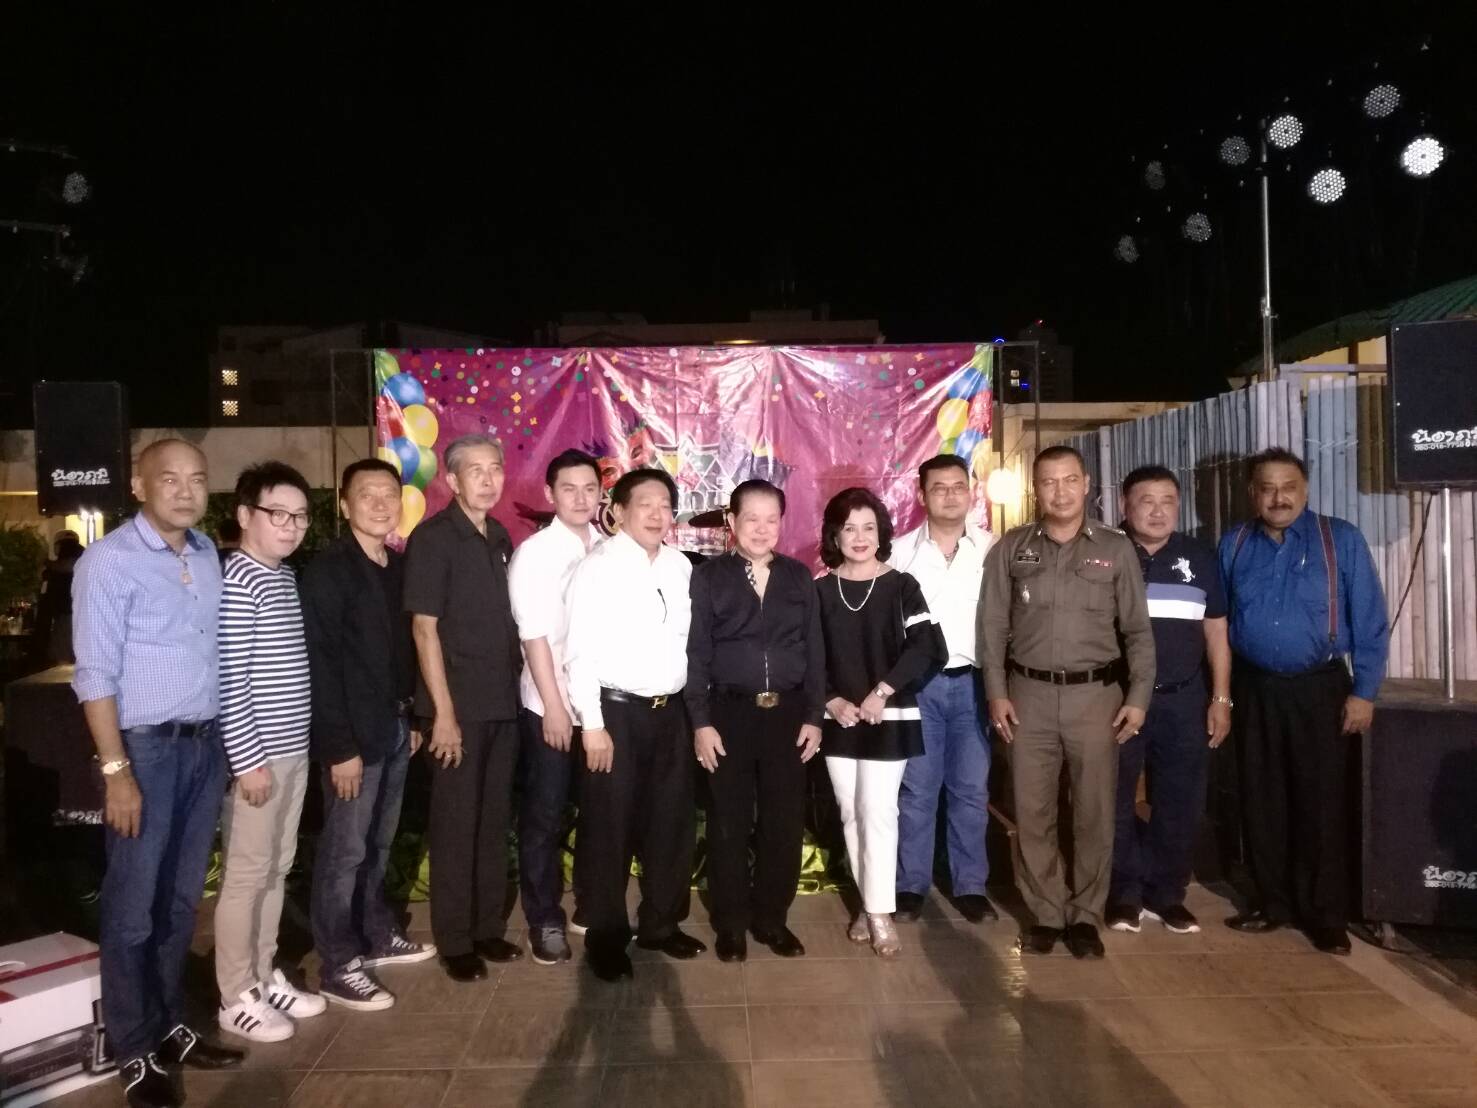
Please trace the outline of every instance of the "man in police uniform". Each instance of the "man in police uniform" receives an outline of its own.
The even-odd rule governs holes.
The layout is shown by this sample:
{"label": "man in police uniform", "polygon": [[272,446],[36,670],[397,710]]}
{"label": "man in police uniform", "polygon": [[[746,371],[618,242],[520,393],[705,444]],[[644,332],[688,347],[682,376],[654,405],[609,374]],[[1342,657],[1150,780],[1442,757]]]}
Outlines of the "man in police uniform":
{"label": "man in police uniform", "polygon": [[[1118,746],[1140,730],[1154,689],[1155,653],[1143,578],[1131,541],[1122,533],[1086,516],[1089,479],[1080,453],[1061,444],[1040,452],[1033,467],[1039,522],[1012,529],[988,554],[979,613],[980,652],[992,724],[1011,747],[1010,762],[1020,854],[1017,884],[1036,921],[1022,944],[1025,951],[1047,955],[1062,937],[1074,957],[1101,956],[1104,950],[1095,923],[1103,918],[1111,869]],[[1074,858],[1070,892],[1056,835],[1059,780],[1064,759],[1071,778]]]}

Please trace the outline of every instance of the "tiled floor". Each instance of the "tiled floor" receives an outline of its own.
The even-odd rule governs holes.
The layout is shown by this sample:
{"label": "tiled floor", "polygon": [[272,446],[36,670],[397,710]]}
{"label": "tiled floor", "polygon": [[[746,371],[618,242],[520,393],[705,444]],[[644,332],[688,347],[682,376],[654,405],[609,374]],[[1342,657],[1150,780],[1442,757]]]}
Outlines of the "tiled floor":
{"label": "tiled floor", "polygon": [[[1404,975],[1390,956],[1359,944],[1350,960],[1318,955],[1295,933],[1246,938],[1220,925],[1230,906],[1208,890],[1195,888],[1190,903],[1208,926],[1200,936],[1173,936],[1152,923],[1138,936],[1109,934],[1103,961],[1021,957],[1015,922],[969,926],[941,900],[931,900],[924,922],[903,926],[904,956],[885,963],[845,939],[846,909],[834,895],[799,898],[791,923],[810,951],[804,960],[783,961],[752,945],[747,965],[722,965],[710,954],[683,964],[638,951],[635,980],[611,987],[578,966],[540,967],[525,959],[470,987],[451,984],[433,962],[383,974],[400,1001],[389,1013],[348,1015],[337,1009],[303,1024],[292,1042],[253,1048],[246,1070],[229,1074],[187,1076],[189,1105],[475,1108],[499,1105],[703,1106],[1040,1105],[1352,1106],[1477,1104],[1477,1017]],[[67,1108],[120,1103],[112,1082],[59,1102]],[[712,940],[696,902],[689,931]],[[211,947],[206,912],[196,950]]]}

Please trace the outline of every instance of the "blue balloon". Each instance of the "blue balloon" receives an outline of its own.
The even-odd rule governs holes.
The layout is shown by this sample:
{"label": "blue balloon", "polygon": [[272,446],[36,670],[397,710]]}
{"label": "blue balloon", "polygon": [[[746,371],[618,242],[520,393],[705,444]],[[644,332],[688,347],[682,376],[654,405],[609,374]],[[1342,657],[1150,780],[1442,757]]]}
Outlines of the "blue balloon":
{"label": "blue balloon", "polygon": [[975,428],[968,428],[956,438],[953,453],[967,460],[971,458],[974,450],[984,439],[983,433]]}
{"label": "blue balloon", "polygon": [[985,386],[985,376],[978,368],[969,367],[948,386],[947,397],[970,400]]}
{"label": "blue balloon", "polygon": [[399,373],[389,378],[384,387],[384,391],[398,403],[402,409],[411,405],[424,404],[426,400],[425,391],[420,381],[410,373]]}
{"label": "blue balloon", "polygon": [[402,483],[410,484],[421,462],[421,448],[407,437],[399,437],[391,440],[388,445],[397,455],[400,462]]}

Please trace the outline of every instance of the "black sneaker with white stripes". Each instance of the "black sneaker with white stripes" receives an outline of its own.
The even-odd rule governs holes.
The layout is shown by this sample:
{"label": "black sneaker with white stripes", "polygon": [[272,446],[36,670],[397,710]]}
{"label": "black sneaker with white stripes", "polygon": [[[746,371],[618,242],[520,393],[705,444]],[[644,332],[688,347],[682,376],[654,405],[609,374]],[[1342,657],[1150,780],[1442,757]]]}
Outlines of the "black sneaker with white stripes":
{"label": "black sneaker with white stripes", "polygon": [[320,995],[329,1002],[357,1011],[376,1011],[391,1008],[395,1002],[394,994],[380,984],[371,971],[366,968],[362,959],[356,958],[340,970],[325,974],[320,982]]}
{"label": "black sneaker with white stripes", "polygon": [[154,1054],[150,1053],[146,1056],[127,1060],[119,1065],[119,1073],[128,1104],[134,1108],[178,1108],[180,1101],[175,1092],[173,1083]]}
{"label": "black sneaker with white stripes", "polygon": [[365,968],[373,968],[390,965],[412,964],[433,959],[437,954],[437,948],[432,944],[423,944],[412,941],[400,934],[395,934],[387,944],[373,951],[361,960]]}

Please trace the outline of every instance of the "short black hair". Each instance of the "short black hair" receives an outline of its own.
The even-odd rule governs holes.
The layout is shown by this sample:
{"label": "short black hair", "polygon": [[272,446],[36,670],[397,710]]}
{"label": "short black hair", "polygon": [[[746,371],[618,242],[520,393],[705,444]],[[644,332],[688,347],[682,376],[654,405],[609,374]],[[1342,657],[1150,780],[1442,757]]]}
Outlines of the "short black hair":
{"label": "short black hair", "polygon": [[559,475],[566,468],[587,467],[591,468],[598,484],[601,476],[598,460],[586,452],[576,449],[567,449],[551,459],[546,468],[545,483],[547,488],[553,489]]}
{"label": "short black hair", "polygon": [[259,507],[260,498],[267,490],[284,486],[292,487],[303,493],[305,499],[310,499],[311,491],[307,481],[297,469],[283,462],[273,460],[259,463],[248,467],[238,476],[235,491],[237,505],[241,507]]}
{"label": "short black hair", "polygon": [[1248,480],[1255,481],[1258,469],[1265,464],[1287,464],[1295,466],[1306,481],[1310,475],[1305,461],[1288,449],[1280,447],[1271,447],[1251,456],[1246,460]]}
{"label": "short black hair", "polygon": [[1121,486],[1122,496],[1126,498],[1135,485],[1152,481],[1167,481],[1172,483],[1178,491],[1181,491],[1181,485],[1176,475],[1166,467],[1159,465],[1147,465],[1136,468],[1123,479]]}
{"label": "short black hair", "polygon": [[380,457],[360,459],[350,463],[342,472],[339,493],[340,499],[347,499],[355,477],[362,473],[382,472],[393,478],[399,484],[401,478],[398,470],[389,462]]}
{"label": "short black hair", "polygon": [[1086,461],[1080,451],[1066,444],[1058,444],[1046,448],[1037,454],[1032,464],[1032,473],[1036,473],[1036,468],[1043,462],[1066,458],[1075,458],[1083,473],[1087,473]]}
{"label": "short black hair", "polygon": [[640,467],[623,474],[616,482],[611,493],[612,503],[623,507],[628,506],[634,489],[642,483],[655,481],[663,484],[669,493],[672,510],[676,512],[678,505],[678,491],[675,481],[665,470],[653,467]]}
{"label": "short black hair", "polygon": [[781,516],[785,515],[786,501],[784,491],[771,482],[758,478],[746,480],[735,487],[731,494],[727,512],[735,516],[740,513],[744,498],[751,494],[771,495],[777,498]]}
{"label": "short black hair", "polygon": [[893,524],[885,504],[870,490],[860,487],[853,487],[840,491],[828,502],[824,511],[821,538],[821,559],[824,564],[833,569],[842,565],[845,559],[840,547],[839,534],[854,510],[869,509],[874,512],[878,527],[878,560],[885,562],[891,555]]}
{"label": "short black hair", "polygon": [[969,479],[970,471],[965,459],[956,454],[938,454],[922,463],[918,470],[918,475],[920,487],[926,489],[927,476],[931,473],[952,467],[958,467]]}

